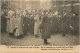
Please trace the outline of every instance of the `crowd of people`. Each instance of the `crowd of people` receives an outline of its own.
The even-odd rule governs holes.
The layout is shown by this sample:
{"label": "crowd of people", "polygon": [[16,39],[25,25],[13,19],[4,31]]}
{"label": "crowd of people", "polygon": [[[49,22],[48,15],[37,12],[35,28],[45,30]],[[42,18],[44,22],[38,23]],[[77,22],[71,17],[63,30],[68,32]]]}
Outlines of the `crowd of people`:
{"label": "crowd of people", "polygon": [[[78,28],[78,24],[80,23],[76,22],[78,19],[78,18],[75,13],[67,14],[69,13],[63,12],[62,14],[58,14],[60,13],[56,10],[53,14],[53,11],[49,10],[34,10],[30,13],[26,10],[16,9],[18,10],[11,10],[11,9],[7,12],[7,16],[6,14],[5,17],[7,20],[6,32],[10,33],[8,34],[10,35],[16,37],[14,38],[19,38],[24,37],[22,36],[29,34],[27,33],[33,34],[36,38],[39,37],[40,32],[42,35],[42,39],[44,39],[44,44],[48,44],[47,39],[51,37],[49,36],[54,33],[58,33],[56,32],[61,33],[62,33],[62,36],[65,36],[66,32],[70,32],[71,30],[75,31],[79,30],[76,28]],[[4,14],[2,11],[2,16]]]}

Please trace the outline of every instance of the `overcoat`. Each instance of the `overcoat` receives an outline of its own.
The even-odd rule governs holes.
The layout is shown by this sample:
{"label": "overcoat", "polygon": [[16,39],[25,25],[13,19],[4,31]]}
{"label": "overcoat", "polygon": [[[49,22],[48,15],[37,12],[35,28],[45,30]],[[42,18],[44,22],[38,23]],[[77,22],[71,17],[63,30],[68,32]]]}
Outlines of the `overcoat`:
{"label": "overcoat", "polygon": [[40,23],[39,16],[35,16],[37,17],[34,17],[35,24],[34,25],[34,35],[39,35],[39,31]]}
{"label": "overcoat", "polygon": [[61,23],[60,26],[61,24],[60,29],[62,32],[68,32],[69,24],[69,20],[67,16],[66,14],[66,16],[62,16],[61,21]]}
{"label": "overcoat", "polygon": [[27,21],[27,17],[26,16],[22,16],[22,20],[23,24],[22,22],[23,26],[22,29],[23,27],[23,33],[26,34],[27,34],[28,31],[27,30],[28,26]]}
{"label": "overcoat", "polygon": [[51,30],[51,25],[50,18],[46,17],[48,16],[43,16],[42,25],[41,24],[42,32],[42,39],[46,39],[50,38]]}
{"label": "overcoat", "polygon": [[14,26],[15,22],[14,18],[15,19],[13,15],[10,19],[9,28],[9,32],[12,33],[13,33],[13,31],[15,27]]}
{"label": "overcoat", "polygon": [[11,33],[11,27],[12,17],[14,13],[14,12],[10,10],[9,12],[8,10],[7,22],[6,31],[9,33]]}
{"label": "overcoat", "polygon": [[22,24],[22,18],[18,15],[16,16],[15,25],[16,30],[15,35],[16,37],[22,35],[23,35]]}

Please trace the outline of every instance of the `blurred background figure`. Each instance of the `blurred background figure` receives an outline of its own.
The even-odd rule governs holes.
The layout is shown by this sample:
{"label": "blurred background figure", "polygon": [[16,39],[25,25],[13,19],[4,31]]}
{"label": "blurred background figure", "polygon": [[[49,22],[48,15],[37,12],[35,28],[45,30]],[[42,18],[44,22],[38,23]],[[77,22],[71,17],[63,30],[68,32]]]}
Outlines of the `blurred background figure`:
{"label": "blurred background figure", "polygon": [[27,26],[28,28],[27,24],[28,26],[27,21],[28,15],[27,17],[27,13],[24,9],[22,16],[20,17],[22,17],[22,21],[23,27],[22,27],[24,35],[28,34],[27,33]]}
{"label": "blurred background figure", "polygon": [[15,27],[16,31],[15,32],[15,37],[18,38],[22,38],[23,37],[23,33],[22,26],[23,24],[22,23],[21,12],[19,8],[16,12],[16,16]]}
{"label": "blurred background figure", "polygon": [[13,23],[13,19],[14,11],[10,9],[8,12],[8,16],[6,17],[7,19],[7,26],[6,30],[9,34],[10,36],[13,32],[13,25],[12,27]]}
{"label": "blurred background figure", "polygon": [[37,15],[34,17],[35,24],[34,25],[34,36],[37,37],[39,36],[39,31],[40,23],[40,19],[38,18],[40,18],[39,14],[35,14]]}

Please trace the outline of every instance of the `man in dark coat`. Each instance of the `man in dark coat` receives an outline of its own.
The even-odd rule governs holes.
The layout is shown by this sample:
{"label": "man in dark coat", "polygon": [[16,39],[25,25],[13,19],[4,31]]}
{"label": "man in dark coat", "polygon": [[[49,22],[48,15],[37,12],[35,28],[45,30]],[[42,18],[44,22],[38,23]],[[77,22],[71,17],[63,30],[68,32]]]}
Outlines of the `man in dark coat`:
{"label": "man in dark coat", "polygon": [[43,18],[41,27],[42,29],[42,39],[44,39],[44,44],[49,44],[47,41],[48,37],[49,39],[50,37],[51,28],[50,30],[51,27],[50,18],[46,15],[42,16]]}
{"label": "man in dark coat", "polygon": [[66,31],[69,25],[69,23],[67,22],[69,22],[67,17],[67,13],[64,13],[64,14],[61,19],[61,27],[62,35],[63,37],[67,35],[65,35],[66,33]]}
{"label": "man in dark coat", "polygon": [[7,18],[6,20],[7,13],[6,12],[2,12],[1,15],[1,32],[6,32],[6,26]]}
{"label": "man in dark coat", "polygon": [[25,36],[27,33],[27,29],[28,25],[27,22],[28,18],[27,20],[28,16],[26,13],[26,11],[24,11],[22,16],[23,20],[23,32]]}
{"label": "man in dark coat", "polygon": [[29,27],[29,32],[30,34],[34,34],[34,17],[35,16],[31,15],[30,16],[28,19],[29,24],[28,29]]}

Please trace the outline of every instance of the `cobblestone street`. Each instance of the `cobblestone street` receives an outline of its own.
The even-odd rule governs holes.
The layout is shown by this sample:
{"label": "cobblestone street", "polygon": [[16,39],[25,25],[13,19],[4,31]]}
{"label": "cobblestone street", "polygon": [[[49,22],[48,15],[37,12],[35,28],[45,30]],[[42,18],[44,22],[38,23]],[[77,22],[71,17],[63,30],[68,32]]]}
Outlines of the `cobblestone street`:
{"label": "cobblestone street", "polygon": [[[32,35],[25,35],[22,39],[18,39],[10,37],[7,33],[2,33],[1,37],[2,35],[1,39],[1,43],[4,45],[34,45],[32,44],[37,45],[43,45],[43,38],[42,40],[40,35],[38,38],[36,38]],[[48,43],[49,41],[50,45],[66,45],[64,44],[69,45],[78,45],[79,43],[79,39],[78,35],[72,35],[66,34],[66,36],[64,37],[62,37],[62,34],[55,34],[51,35],[51,37],[52,38],[48,39]]]}

